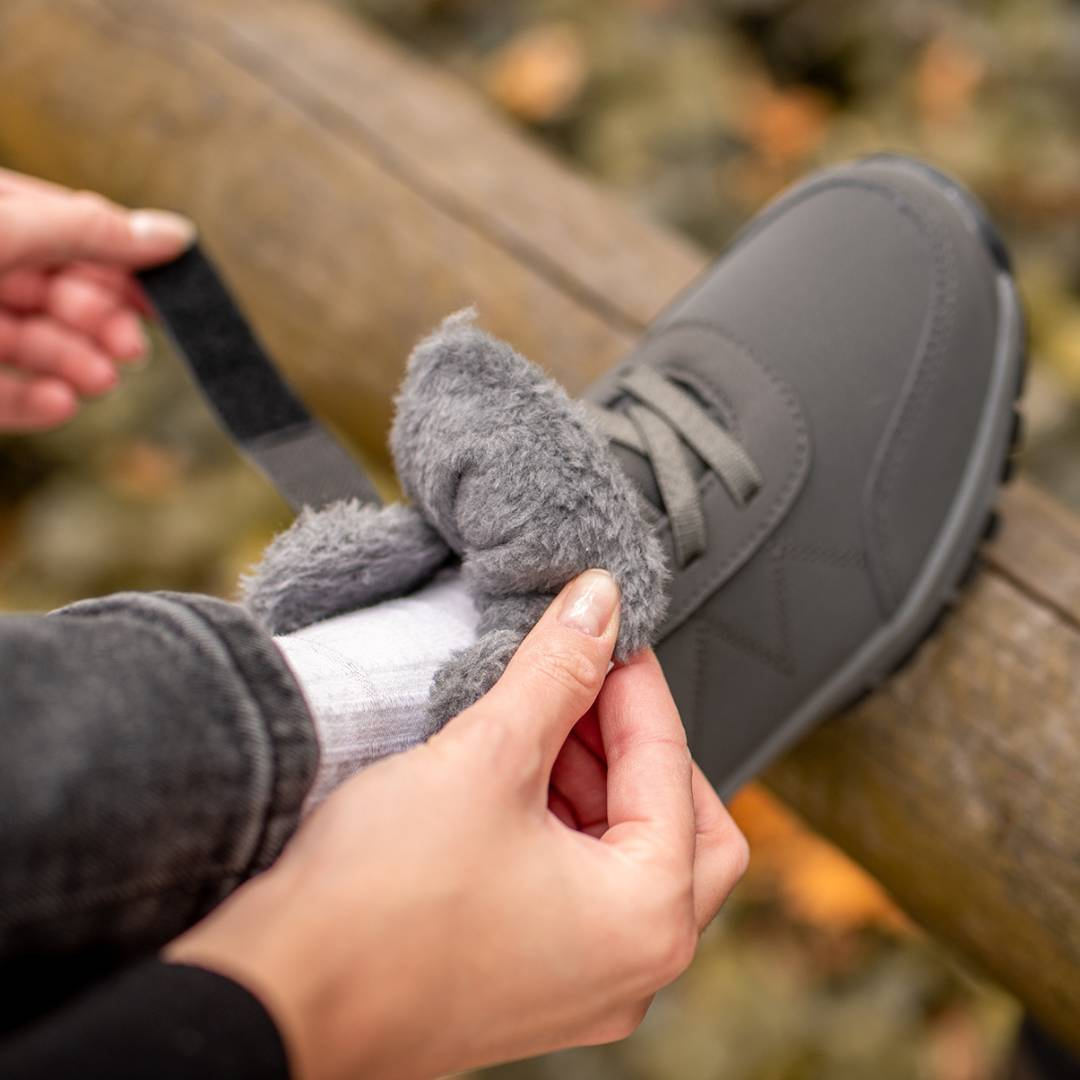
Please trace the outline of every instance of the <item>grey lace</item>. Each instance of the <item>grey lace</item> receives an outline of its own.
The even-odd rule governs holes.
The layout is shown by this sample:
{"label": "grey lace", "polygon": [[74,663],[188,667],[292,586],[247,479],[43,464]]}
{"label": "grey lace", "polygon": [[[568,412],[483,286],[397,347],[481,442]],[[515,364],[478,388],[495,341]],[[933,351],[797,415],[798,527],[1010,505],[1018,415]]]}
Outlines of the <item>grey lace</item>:
{"label": "grey lace", "polygon": [[738,506],[746,505],[763,484],[760,472],[746,451],[689,393],[652,368],[633,368],[618,378],[617,385],[634,399],[624,413],[593,407],[594,415],[604,436],[645,456],[650,462],[671,528],[676,558],[681,568],[705,550],[707,540],[703,500],[687,448],[692,448],[721,481]]}

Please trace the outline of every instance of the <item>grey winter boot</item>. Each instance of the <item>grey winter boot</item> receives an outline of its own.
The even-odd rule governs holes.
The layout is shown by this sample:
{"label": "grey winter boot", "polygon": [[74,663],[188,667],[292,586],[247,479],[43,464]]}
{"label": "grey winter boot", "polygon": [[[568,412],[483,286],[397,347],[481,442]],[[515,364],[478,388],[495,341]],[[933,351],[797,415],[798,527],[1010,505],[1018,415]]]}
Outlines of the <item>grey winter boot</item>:
{"label": "grey winter boot", "polygon": [[1007,255],[980,207],[959,186],[925,165],[899,157],[881,156],[817,174],[785,194],[744,229],[729,251],[659,317],[633,353],[589,392],[620,461],[658,514],[658,527],[673,573],[658,651],[701,765],[723,792],[730,792],[818,721],[880,684],[929,633],[965,578],[989,522],[1018,426],[1014,410],[1024,368],[1022,318]]}

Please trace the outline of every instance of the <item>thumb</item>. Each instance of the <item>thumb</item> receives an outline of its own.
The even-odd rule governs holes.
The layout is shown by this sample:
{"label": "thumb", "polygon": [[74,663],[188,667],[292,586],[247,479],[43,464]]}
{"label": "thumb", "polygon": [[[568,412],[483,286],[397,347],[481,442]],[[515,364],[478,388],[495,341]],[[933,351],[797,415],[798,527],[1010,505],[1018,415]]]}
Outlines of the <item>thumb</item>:
{"label": "thumb", "polygon": [[149,210],[129,211],[96,194],[88,193],[42,193],[12,194],[0,199],[0,271],[26,265],[52,265],[76,260],[118,265],[127,268],[144,268],[175,258],[190,246],[195,237],[195,226],[184,217],[165,211]]}
{"label": "thumb", "polygon": [[520,739],[527,752],[523,759],[539,765],[539,773],[545,784],[559,751],[574,726],[595,702],[609,669],[619,627],[619,588],[609,573],[597,569],[586,571],[563,589],[519,647],[497,684],[479,701],[450,724],[465,729],[477,724],[489,733],[496,724],[505,736]]}

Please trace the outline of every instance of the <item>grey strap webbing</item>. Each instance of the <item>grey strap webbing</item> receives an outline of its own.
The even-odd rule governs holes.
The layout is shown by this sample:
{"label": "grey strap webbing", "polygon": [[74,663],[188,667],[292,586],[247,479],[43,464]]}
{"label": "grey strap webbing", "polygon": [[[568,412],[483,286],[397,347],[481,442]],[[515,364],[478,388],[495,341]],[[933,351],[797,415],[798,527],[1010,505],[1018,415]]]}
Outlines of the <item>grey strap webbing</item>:
{"label": "grey strap webbing", "polygon": [[280,374],[237,305],[210,259],[197,245],[172,263],[143,272],[138,276],[164,326],[221,423],[247,457],[269,478],[284,498],[297,510],[306,505],[316,508],[346,497],[376,504],[380,501],[367,475],[336,438],[311,415]]}

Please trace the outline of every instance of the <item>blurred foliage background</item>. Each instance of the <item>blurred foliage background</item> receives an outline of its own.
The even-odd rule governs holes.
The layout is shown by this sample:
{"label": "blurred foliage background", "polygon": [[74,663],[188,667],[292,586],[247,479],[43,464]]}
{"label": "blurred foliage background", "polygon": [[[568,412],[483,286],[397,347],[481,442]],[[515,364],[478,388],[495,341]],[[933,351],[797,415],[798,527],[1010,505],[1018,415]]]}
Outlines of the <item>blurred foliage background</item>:
{"label": "blurred foliage background", "polygon": [[[471,82],[511,119],[650,214],[715,248],[781,187],[816,165],[884,148],[915,152],[960,176],[988,203],[1016,257],[1029,312],[1035,372],[1026,400],[1026,472],[1073,506],[1080,506],[1080,6],[1066,0],[508,0],[335,0]],[[905,920],[875,883],[753,786],[736,799],[735,810],[753,845],[752,871],[712,930],[692,971],[660,998],[637,1036],[617,1047],[580,1051],[490,1072],[503,1080],[667,1080],[810,1080],[814,1078],[973,1080],[1001,1075],[1019,1013],[1015,1002],[960,968]],[[275,494],[236,458],[173,357],[159,349],[153,363],[128,375],[122,388],[60,433],[1,441],[0,605],[9,609],[47,609],[82,596],[125,588],[192,589],[230,595],[238,574],[289,514]]]}

